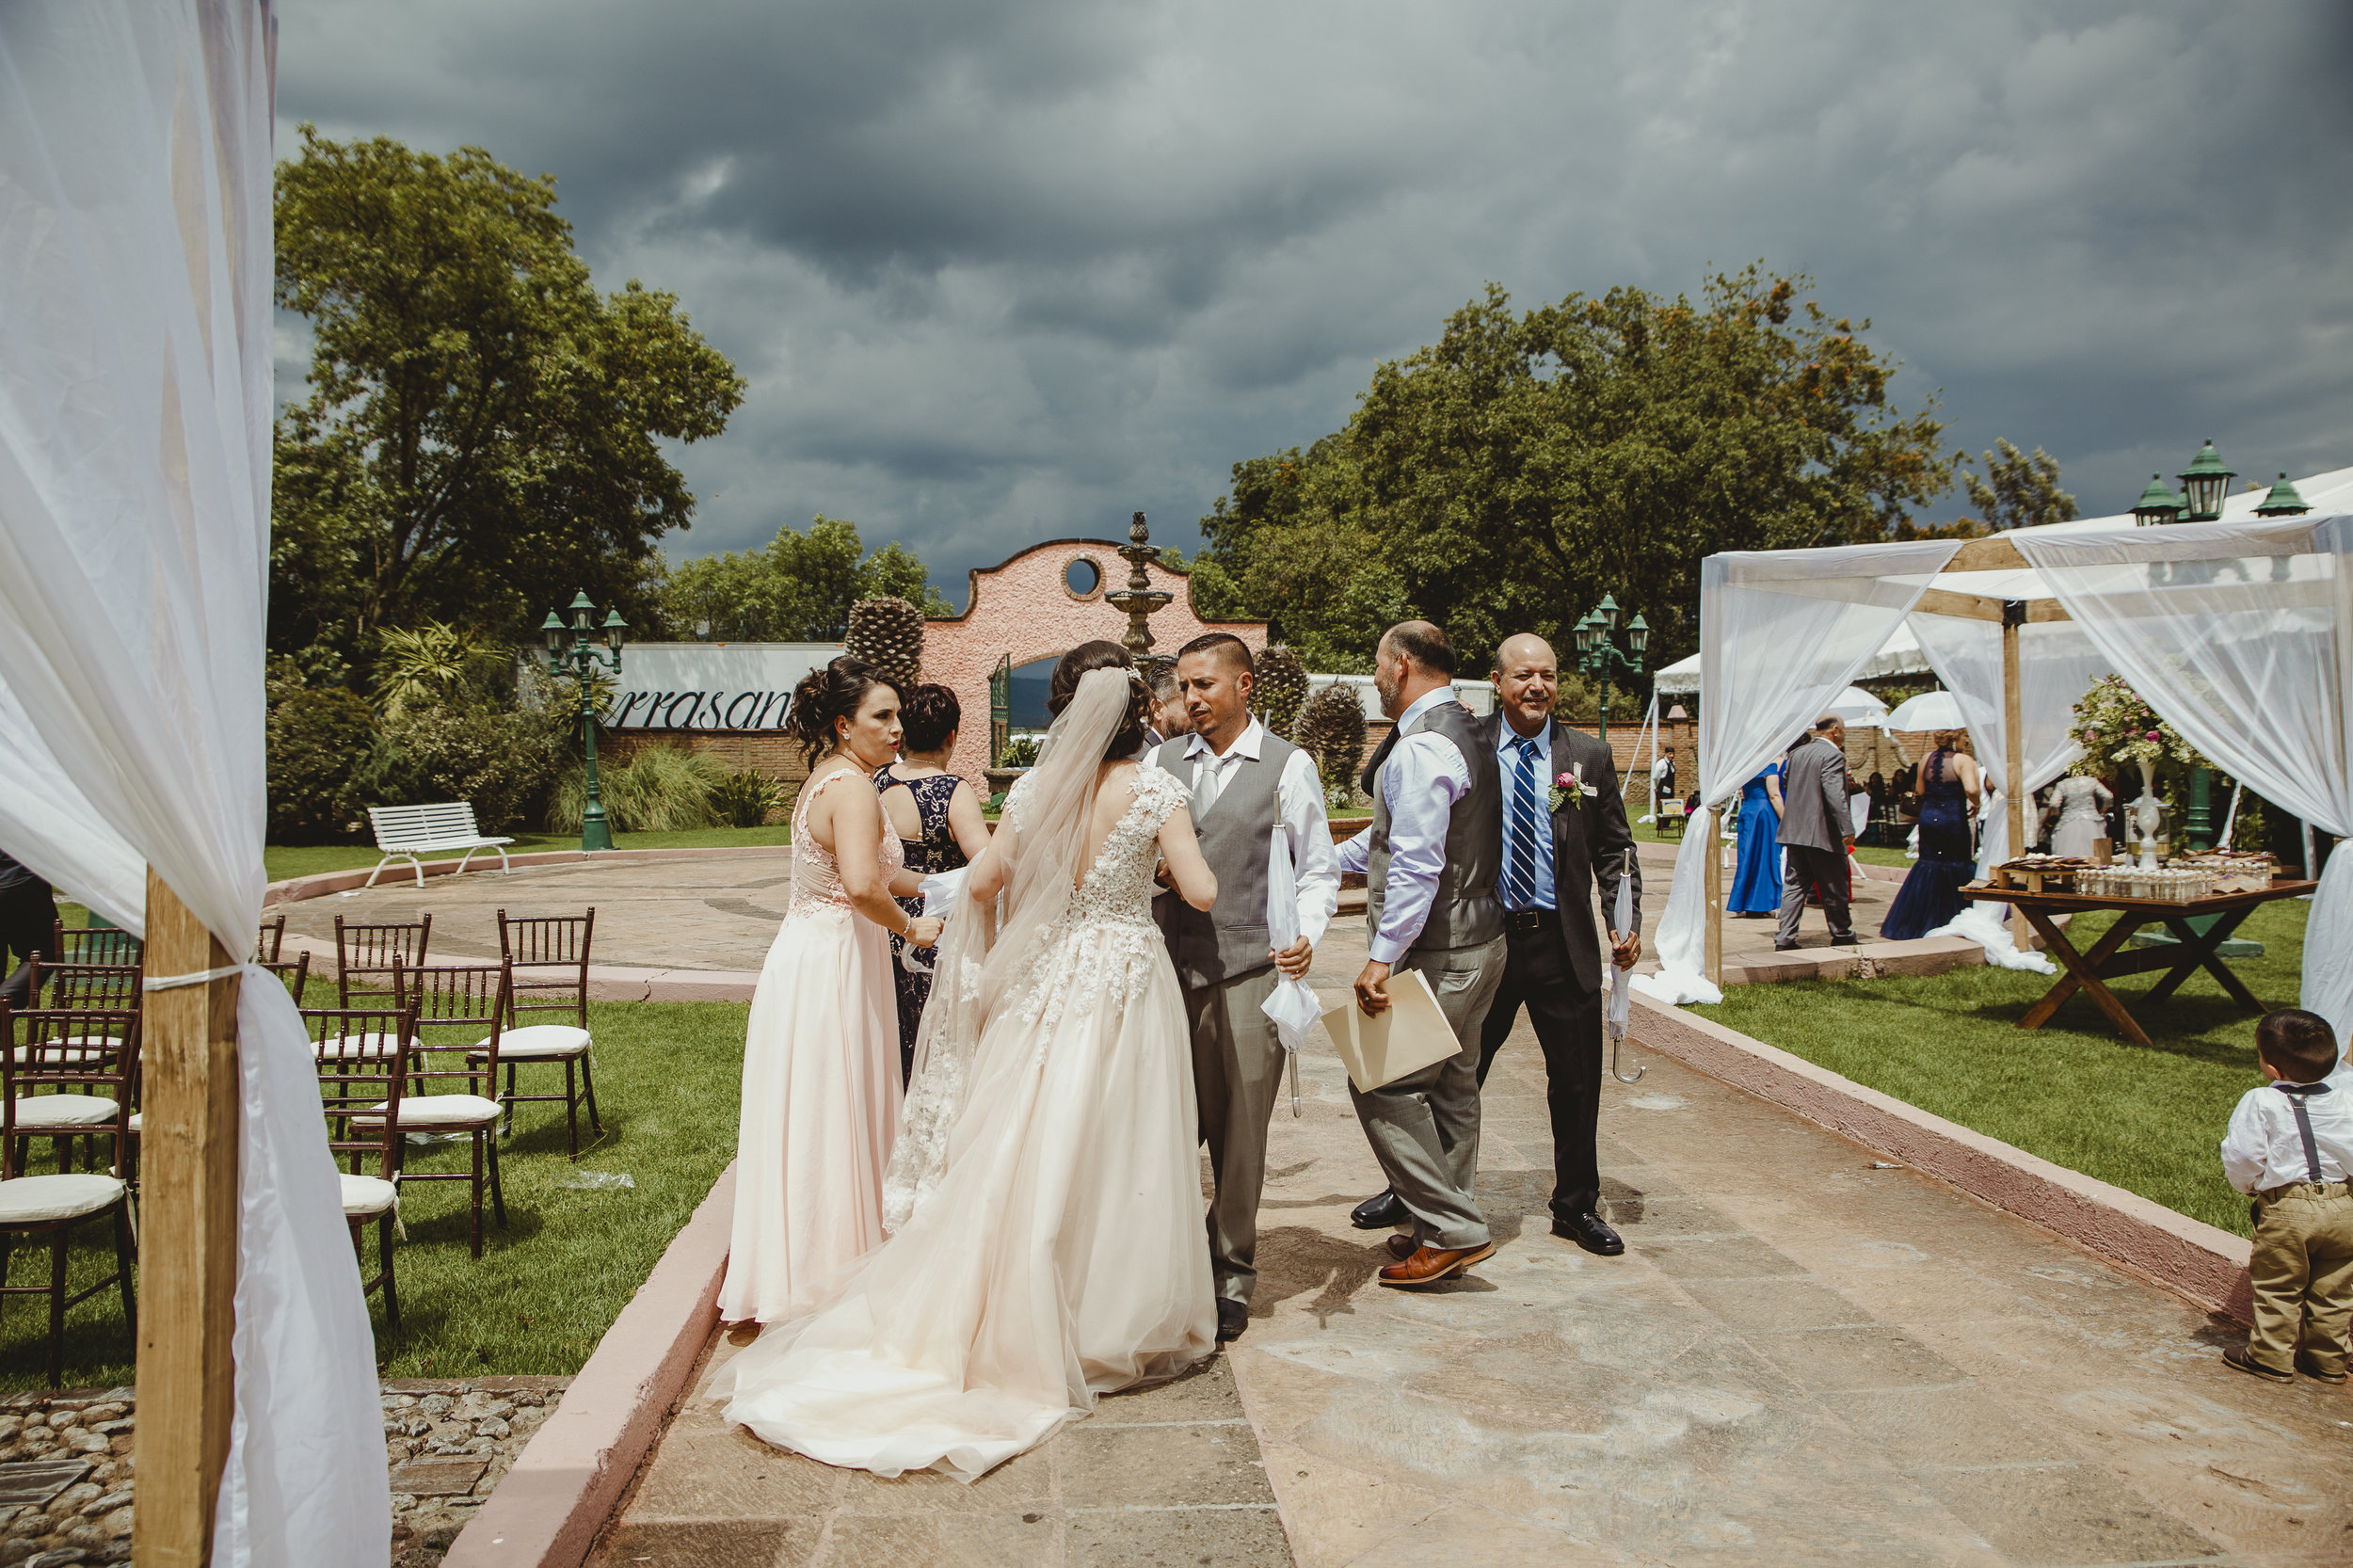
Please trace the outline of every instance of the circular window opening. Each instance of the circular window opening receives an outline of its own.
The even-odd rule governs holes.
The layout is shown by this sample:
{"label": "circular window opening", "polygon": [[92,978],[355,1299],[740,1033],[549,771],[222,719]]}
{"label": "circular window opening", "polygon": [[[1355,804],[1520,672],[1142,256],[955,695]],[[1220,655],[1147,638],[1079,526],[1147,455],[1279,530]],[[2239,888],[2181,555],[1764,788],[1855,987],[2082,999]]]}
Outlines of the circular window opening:
{"label": "circular window opening", "polygon": [[1073,598],[1083,600],[1094,598],[1102,587],[1102,574],[1099,566],[1092,557],[1080,556],[1073,559],[1064,568],[1064,579],[1065,589]]}

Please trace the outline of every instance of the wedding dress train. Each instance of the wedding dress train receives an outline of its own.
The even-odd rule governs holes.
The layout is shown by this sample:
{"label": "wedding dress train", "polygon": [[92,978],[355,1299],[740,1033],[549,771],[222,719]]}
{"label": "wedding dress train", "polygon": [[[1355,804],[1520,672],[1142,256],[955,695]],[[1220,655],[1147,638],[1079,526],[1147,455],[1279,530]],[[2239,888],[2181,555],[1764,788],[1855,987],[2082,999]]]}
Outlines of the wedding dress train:
{"label": "wedding dress train", "polygon": [[[1203,1223],[1189,1044],[1176,981],[1149,910],[1157,833],[1186,795],[1168,775],[1137,769],[1123,784],[1134,796],[1075,890],[1066,878],[1050,924],[995,959],[1005,966],[1002,992],[963,1056],[941,1053],[911,1102],[900,1172],[913,1199],[913,1173],[921,1171],[920,1196],[898,1231],[847,1272],[818,1310],[771,1326],[713,1380],[712,1394],[732,1394],[725,1414],[769,1442],[824,1462],[890,1476],[934,1466],[968,1482],[1091,1410],[1096,1395],[1174,1375],[1214,1352],[1215,1317]],[[1026,837],[1037,828],[1035,774],[1016,784],[1006,825]],[[954,981],[970,1005],[978,966],[958,975],[944,960],[932,1009]]]}

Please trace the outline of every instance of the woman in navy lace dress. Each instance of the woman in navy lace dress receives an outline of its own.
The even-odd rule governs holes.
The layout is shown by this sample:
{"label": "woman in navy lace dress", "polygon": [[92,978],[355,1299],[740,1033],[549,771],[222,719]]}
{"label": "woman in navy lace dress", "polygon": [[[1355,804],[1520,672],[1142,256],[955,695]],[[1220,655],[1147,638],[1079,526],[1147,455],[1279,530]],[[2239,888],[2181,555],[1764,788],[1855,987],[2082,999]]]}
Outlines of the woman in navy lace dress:
{"label": "woman in navy lace dress", "polygon": [[[943,685],[926,684],[912,688],[903,710],[904,739],[898,760],[873,775],[886,820],[901,839],[906,870],[924,876],[962,867],[976,859],[989,840],[978,793],[961,777],[945,768],[953,749],[961,710],[952,692]],[[932,980],[930,972],[910,972],[902,960],[903,945],[892,939],[903,1083],[910,1073],[918,1029]],[[899,901],[910,915],[921,912],[921,899]]]}
{"label": "woman in navy lace dress", "polygon": [[1957,750],[1961,734],[1943,730],[1935,735],[1936,747],[1919,767],[1919,856],[1883,920],[1880,935],[1888,939],[1913,939],[1956,919],[1965,904],[1960,890],[1975,874],[1971,814],[1981,790],[1981,776],[1974,759]]}

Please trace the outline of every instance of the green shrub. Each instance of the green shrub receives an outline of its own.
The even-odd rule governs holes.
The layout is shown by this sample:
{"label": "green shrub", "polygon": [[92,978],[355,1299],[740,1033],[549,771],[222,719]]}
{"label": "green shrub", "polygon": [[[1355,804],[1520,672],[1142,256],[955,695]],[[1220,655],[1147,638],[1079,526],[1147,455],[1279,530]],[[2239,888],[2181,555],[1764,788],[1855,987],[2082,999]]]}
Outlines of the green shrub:
{"label": "green shrub", "polygon": [[[665,745],[650,745],[635,752],[624,763],[600,762],[600,800],[611,824],[622,831],[675,831],[720,825],[714,796],[727,784],[728,773],[713,759]],[[584,770],[576,764],[556,786],[546,818],[551,830],[565,834],[579,830],[585,804]]]}
{"label": "green shrub", "polygon": [[383,795],[369,804],[418,804],[463,800],[473,805],[477,824],[488,833],[521,824],[536,814],[565,755],[565,729],[559,717],[546,710],[498,708],[482,703],[456,707],[412,707],[383,728],[389,753],[370,760],[369,769]]}
{"label": "green shrub", "polygon": [[266,760],[270,838],[273,842],[304,843],[352,840],[364,833],[366,796],[357,787],[379,744],[375,716],[367,703],[347,688],[308,689],[291,681],[270,683]]}
{"label": "green shrub", "polygon": [[727,775],[712,792],[712,808],[727,825],[741,828],[764,826],[771,813],[782,804],[783,794],[776,783],[756,770],[744,769]]}

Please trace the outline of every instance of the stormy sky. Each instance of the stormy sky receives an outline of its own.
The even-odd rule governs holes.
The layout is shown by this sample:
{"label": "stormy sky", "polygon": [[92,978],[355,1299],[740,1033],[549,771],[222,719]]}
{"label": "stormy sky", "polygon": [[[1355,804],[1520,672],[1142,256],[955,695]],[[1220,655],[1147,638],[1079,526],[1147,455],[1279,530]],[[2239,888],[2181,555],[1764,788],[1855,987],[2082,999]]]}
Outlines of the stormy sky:
{"label": "stormy sky", "polygon": [[[1232,463],[1337,429],[1379,360],[1411,352],[1491,279],[1524,306],[1623,283],[1696,294],[1705,272],[1753,261],[1813,275],[1827,307],[1875,322],[1869,340],[1905,362],[1891,390],[1906,412],[1939,392],[1953,440],[1975,454],[2000,436],[2056,455],[2087,514],[2118,512],[2211,434],[2244,476],[2353,464],[2353,8],[2332,4],[1602,4],[1582,0],[1314,4],[680,0],[309,0],[280,8],[280,146],[302,119],[335,136],[388,134],[432,151],[470,142],[525,170],[554,173],[581,250],[606,289],[634,277],[671,292],[750,382],[728,433],[676,454],[701,504],[672,558],[754,544],[821,511],[916,549],[959,604],[966,571],[1044,537],[1119,533],[1135,508],[1188,551]],[[306,349],[291,329],[281,346],[280,394],[296,391]],[[1966,511],[1958,488],[1928,515]]]}

